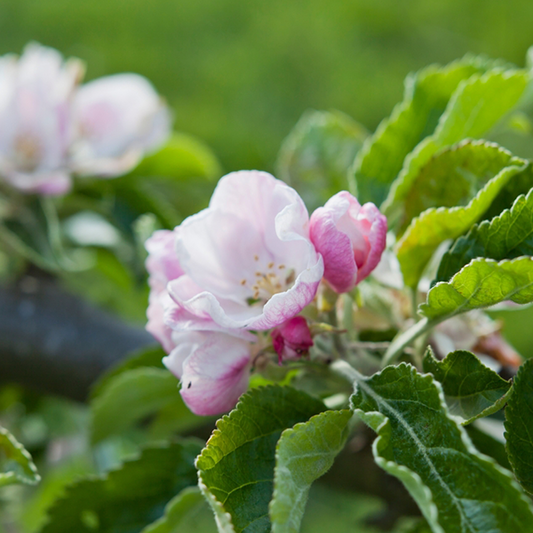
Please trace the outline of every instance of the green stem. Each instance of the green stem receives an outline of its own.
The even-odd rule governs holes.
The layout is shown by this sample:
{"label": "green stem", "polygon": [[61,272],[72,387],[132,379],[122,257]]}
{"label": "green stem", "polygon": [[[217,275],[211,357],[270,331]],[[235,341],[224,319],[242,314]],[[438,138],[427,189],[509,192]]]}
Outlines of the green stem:
{"label": "green stem", "polygon": [[343,360],[338,360],[330,365],[330,369],[353,384],[366,379],[364,375],[359,372],[345,361]]}
{"label": "green stem", "polygon": [[0,243],[3,243],[5,246],[34,264],[40,268],[47,271],[57,272],[58,267],[55,263],[50,261],[27,245],[17,236],[8,229],[2,224],[0,224]]}
{"label": "green stem", "polygon": [[[340,357],[344,356],[346,350],[342,340],[339,333],[333,333],[332,338],[334,347]],[[330,325],[331,324],[336,328],[338,328],[338,323],[336,309],[335,307],[330,311],[328,313],[328,317]]]}
{"label": "green stem", "polygon": [[436,324],[426,318],[423,318],[413,326],[406,331],[397,336],[390,345],[384,356],[382,366],[386,366],[393,363],[402,353],[405,347],[406,347],[418,337],[426,332]]}

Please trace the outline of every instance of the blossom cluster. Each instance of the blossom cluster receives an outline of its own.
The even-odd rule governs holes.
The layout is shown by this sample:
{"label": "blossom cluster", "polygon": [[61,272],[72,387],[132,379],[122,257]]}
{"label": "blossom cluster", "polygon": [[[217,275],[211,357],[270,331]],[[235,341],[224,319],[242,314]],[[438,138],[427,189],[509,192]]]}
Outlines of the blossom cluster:
{"label": "blossom cluster", "polygon": [[81,61],[73,59],[64,62],[62,56],[56,50],[33,43],[27,46],[20,58],[10,55],[0,57],[0,178],[23,192],[50,195],[64,194],[71,186],[71,174],[113,177],[126,173],[137,164],[145,152],[156,149],[168,138],[171,123],[169,111],[148,80],[137,74],[121,74],[104,77],[80,86],[85,70]]}
{"label": "blossom cluster", "polygon": [[270,349],[281,361],[295,359],[306,353],[313,344],[312,334],[306,319],[299,313],[314,300],[320,283],[326,283],[337,293],[349,292],[377,266],[386,243],[387,221],[371,202],[361,206],[352,195],[344,191],[337,194],[309,217],[305,204],[296,191],[267,173],[256,171],[241,171],[228,174],[220,180],[206,209],[190,217],[173,230],[159,230],[147,241],[149,282],[151,288],[147,328],[160,342],[167,353],[163,363],[181,380],[181,395],[192,411],[202,415],[218,414],[231,409],[248,386],[250,370],[257,355]]}

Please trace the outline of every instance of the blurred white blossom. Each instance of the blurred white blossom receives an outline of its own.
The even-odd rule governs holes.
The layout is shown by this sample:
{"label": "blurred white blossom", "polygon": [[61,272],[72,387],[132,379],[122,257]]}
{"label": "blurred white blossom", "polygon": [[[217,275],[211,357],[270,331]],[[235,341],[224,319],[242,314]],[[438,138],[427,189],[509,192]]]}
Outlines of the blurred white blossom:
{"label": "blurred white blossom", "polygon": [[85,175],[94,175],[111,177],[123,174],[128,171],[138,163],[146,151],[151,151],[162,145],[169,135],[171,119],[168,109],[148,80],[136,74],[119,74],[98,79],[84,85],[76,93],[73,113],[76,137],[73,144],[72,157],[72,164],[75,171]]}
{"label": "blurred white blossom", "polygon": [[74,59],[64,61],[60,53],[53,49],[30,42],[19,59],[11,54],[0,58],[0,177],[14,187],[24,192],[51,195],[63,194],[70,189],[72,173],[110,177],[126,173],[136,165],[147,151],[155,150],[165,142],[170,133],[170,113],[149,82],[141,76],[134,74],[123,74],[101,78],[80,87],[84,69],[81,61]]}
{"label": "blurred white blossom", "polygon": [[71,61],[64,63],[61,56],[57,51],[33,43],[28,45],[19,60],[12,56],[6,56],[0,59],[0,174],[5,180],[22,191],[46,194],[62,194],[70,188],[70,178],[68,164],[68,153],[72,130],[71,115],[71,105],[73,94],[83,74],[83,68],[79,61]]}

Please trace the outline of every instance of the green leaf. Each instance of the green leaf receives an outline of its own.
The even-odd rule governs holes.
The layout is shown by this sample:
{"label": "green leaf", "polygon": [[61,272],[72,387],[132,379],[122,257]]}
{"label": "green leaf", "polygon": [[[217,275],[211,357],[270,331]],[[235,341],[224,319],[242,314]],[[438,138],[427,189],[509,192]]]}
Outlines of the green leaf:
{"label": "green leaf", "polygon": [[481,57],[467,56],[444,67],[433,65],[407,77],[405,84],[405,92],[403,101],[395,107],[391,115],[380,124],[375,134],[367,140],[356,158],[354,169],[355,186],[360,203],[371,201],[379,205],[386,197],[391,184],[397,177],[402,168],[405,158],[424,138],[433,133],[443,112],[460,82],[469,78],[476,73],[483,72],[494,64]]}
{"label": "green leaf", "polygon": [[213,179],[219,176],[220,172],[219,162],[209,147],[198,139],[190,135],[182,133],[174,133],[166,145],[159,151],[143,159],[130,175],[140,176],[160,176],[169,177],[179,180],[187,180],[193,177],[205,177]]}
{"label": "green leaf", "polygon": [[91,398],[94,398],[102,393],[103,390],[119,375],[127,371],[144,367],[151,367],[163,369],[165,368],[161,360],[167,355],[160,345],[158,344],[147,348],[142,348],[131,353],[124,359],[118,362],[100,376],[98,380],[94,385],[91,391]]}
{"label": "green leaf", "polygon": [[139,283],[139,279],[134,276],[132,270],[126,267],[112,251],[100,248],[94,251],[95,264],[92,268],[79,272],[61,271],[61,280],[70,291],[83,297],[99,306],[117,313],[127,319],[142,323],[146,320],[146,304],[148,296],[148,286],[144,283]]}
{"label": "green leaf", "polygon": [[185,405],[179,392],[177,379],[168,370],[152,367],[141,367],[125,371],[109,381],[91,403],[92,431],[92,442],[96,443],[112,435],[120,434],[134,426],[150,415],[154,416],[161,410],[169,410],[173,414],[172,423],[168,429],[170,434],[174,431],[184,431],[206,420],[193,414]]}
{"label": "green leaf", "polygon": [[428,162],[420,171],[413,182],[413,186],[405,199],[406,222],[414,217],[397,246],[397,252],[406,285],[416,287],[425,267],[440,244],[448,239],[453,239],[463,234],[478,220],[489,207],[494,199],[510,179],[527,165],[527,161],[514,157],[507,151],[495,144],[482,141],[473,142],[469,141],[444,150]]}
{"label": "green leaf", "polygon": [[404,218],[400,227],[403,232],[411,221],[422,213],[431,208],[438,207],[445,207],[449,208],[468,205],[475,196],[505,168],[514,165],[524,167],[528,162],[521,158],[515,157],[508,151],[495,143],[484,141],[466,140],[441,150],[429,161],[422,168],[413,181],[413,186],[407,194],[404,203]]}
{"label": "green leaf", "polygon": [[509,461],[504,443],[499,440],[484,430],[483,426],[487,419],[481,424],[477,422],[466,427],[467,432],[476,449],[483,454],[491,457],[497,461],[501,466],[511,471],[511,466]]}
{"label": "green leaf", "polygon": [[272,524],[272,533],[283,533],[298,532],[305,508],[310,487],[313,482],[328,471],[335,458],[344,447],[349,433],[348,425],[352,417],[352,411],[348,410],[328,411],[318,414],[306,422],[284,431],[276,447],[276,462],[274,478],[274,491],[273,498],[270,504],[270,516]]}
{"label": "green leaf", "polygon": [[366,130],[348,116],[338,111],[320,111],[310,110],[305,112],[282,145],[277,163],[278,177],[286,181],[300,193],[310,211],[324,204],[327,199],[335,193],[348,187],[348,170],[352,167],[355,157],[367,135]]}
{"label": "green leaf", "polygon": [[40,477],[30,455],[25,449],[13,436],[7,429],[0,427],[0,487],[12,484],[16,484],[20,483],[24,484],[33,485],[40,481]]}
{"label": "green leaf", "polygon": [[392,533],[431,533],[431,528],[424,519],[410,518],[412,517],[406,518],[405,517],[400,519],[399,523]]}
{"label": "green leaf", "polygon": [[455,315],[469,311],[473,309],[488,307],[507,300],[522,304],[530,303],[533,299],[533,257],[520,257],[512,260],[504,260],[499,262],[489,259],[479,258],[472,261],[461,270],[448,282],[438,282],[428,293],[426,303],[419,306],[419,313],[435,324]]}
{"label": "green leaf", "polygon": [[424,139],[405,160],[404,165],[398,177],[392,186],[388,197],[383,206],[388,215],[394,214],[395,209],[401,209],[401,205],[412,187],[414,181],[422,168],[438,150],[457,143],[467,138],[481,139],[501,119],[516,106],[524,92],[530,76],[526,70],[505,70],[497,68],[489,71],[482,75],[475,74],[461,83],[449,102],[445,112],[441,116],[437,127],[432,135]]}
{"label": "green leaf", "polygon": [[513,479],[512,475],[489,458],[477,452],[465,431],[448,412],[441,388],[430,375],[419,375],[413,367],[403,363],[396,367],[389,367],[369,378],[357,379],[356,392],[352,398],[353,405],[364,421],[379,434],[373,446],[375,459],[379,466],[402,481],[417,503],[435,533],[470,533],[476,531],[529,532],[533,521],[533,513],[530,503]]}
{"label": "green leaf", "polygon": [[473,227],[466,236],[459,238],[441,260],[437,275],[438,280],[445,281],[449,279],[464,266],[476,257],[483,257],[496,260],[511,259],[524,255],[533,256],[533,190],[526,196],[518,197],[511,208],[504,211],[500,215],[489,221],[485,221]]}
{"label": "green leaf", "polygon": [[212,511],[198,487],[188,487],[182,491],[166,505],[164,516],[152,524],[143,529],[141,533],[217,533],[217,528]]}
{"label": "green leaf", "polygon": [[479,418],[489,415],[501,409],[505,403],[507,394],[511,388],[511,384],[503,379],[495,372],[486,366],[473,354],[467,351],[455,351],[448,354],[444,360],[440,361],[435,358],[430,347],[423,360],[423,371],[433,374],[434,378],[441,384],[450,413],[460,417],[464,420],[463,424],[468,424]]}
{"label": "green leaf", "polygon": [[513,388],[505,412],[505,425],[508,457],[518,481],[527,492],[533,495],[533,436],[531,430],[533,426],[533,414],[532,410],[533,400],[533,359],[529,359],[521,366],[514,380]]}
{"label": "green leaf", "polygon": [[139,531],[146,525],[151,523],[163,515],[165,506],[169,500],[186,487],[196,485],[197,478],[194,461],[201,448],[201,444],[193,440],[145,449],[138,459],[124,463],[120,469],[111,471],[106,476],[89,478],[75,483],[68,487],[63,497],[58,500],[49,511],[49,521],[40,533],[90,533],[96,531],[100,533],[127,533]]}
{"label": "green leaf", "polygon": [[383,502],[367,494],[357,493],[350,491],[336,489],[316,482],[311,488],[306,511],[302,522],[301,533],[322,533],[326,532],[343,533],[378,533],[380,530],[366,524],[371,517],[385,511]]}
{"label": "green leaf", "polygon": [[289,387],[270,386],[257,388],[244,395],[231,413],[218,421],[217,427],[197,461],[200,488],[214,509],[220,532],[270,532],[269,505],[273,492],[276,445],[283,431],[300,422],[305,422],[312,416],[325,410],[323,403],[313,397]]}

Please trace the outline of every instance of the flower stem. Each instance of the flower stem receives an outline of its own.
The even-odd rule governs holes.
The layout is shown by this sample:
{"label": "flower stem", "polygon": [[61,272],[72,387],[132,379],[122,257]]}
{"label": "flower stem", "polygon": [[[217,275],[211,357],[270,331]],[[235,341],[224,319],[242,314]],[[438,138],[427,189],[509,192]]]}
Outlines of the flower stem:
{"label": "flower stem", "polygon": [[356,382],[366,379],[364,375],[359,372],[344,360],[338,360],[330,365],[331,370],[342,377],[346,379],[351,383],[355,385]]}
{"label": "flower stem", "polygon": [[406,331],[397,336],[392,342],[385,354],[383,358],[382,366],[386,366],[393,363],[401,354],[406,346],[407,346],[418,337],[433,327],[435,323],[430,321],[426,318],[424,318],[418,322]]}

